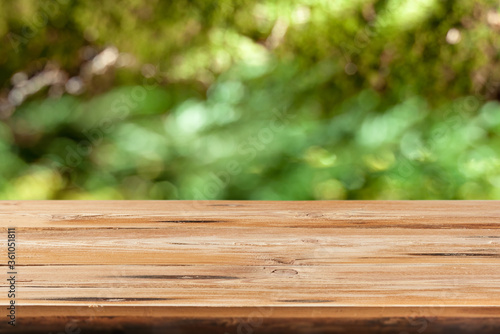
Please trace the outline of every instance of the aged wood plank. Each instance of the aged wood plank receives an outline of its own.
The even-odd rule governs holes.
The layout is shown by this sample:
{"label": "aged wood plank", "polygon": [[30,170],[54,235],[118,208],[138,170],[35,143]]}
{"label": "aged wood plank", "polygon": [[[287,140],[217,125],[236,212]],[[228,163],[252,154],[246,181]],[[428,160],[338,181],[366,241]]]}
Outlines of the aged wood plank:
{"label": "aged wood plank", "polygon": [[[499,332],[500,325],[500,203],[495,201],[330,201],[296,202],[208,201],[0,201],[0,228],[3,232],[0,244],[5,261],[0,264],[7,279],[7,232],[9,227],[16,229],[16,327],[7,325],[7,310],[4,306],[0,332],[99,332],[108,333],[145,331],[153,333],[165,331],[231,333],[330,333],[377,332],[382,333]],[[9,306],[9,282],[3,279],[0,283],[0,300],[2,305]]]}

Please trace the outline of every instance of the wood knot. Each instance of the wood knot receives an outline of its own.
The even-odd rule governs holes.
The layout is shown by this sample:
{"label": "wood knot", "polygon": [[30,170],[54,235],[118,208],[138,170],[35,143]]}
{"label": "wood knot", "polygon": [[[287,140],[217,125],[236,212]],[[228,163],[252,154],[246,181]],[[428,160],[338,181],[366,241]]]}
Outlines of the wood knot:
{"label": "wood knot", "polygon": [[273,261],[280,264],[286,264],[290,265],[295,263],[295,259],[289,258],[273,258],[272,261]]}
{"label": "wood knot", "polygon": [[290,277],[298,274],[298,271],[297,271],[293,269],[276,269],[271,272],[271,273],[276,275]]}
{"label": "wood knot", "polygon": [[305,243],[315,243],[315,244],[319,243],[319,240],[318,239],[310,238],[307,238],[300,240]]}

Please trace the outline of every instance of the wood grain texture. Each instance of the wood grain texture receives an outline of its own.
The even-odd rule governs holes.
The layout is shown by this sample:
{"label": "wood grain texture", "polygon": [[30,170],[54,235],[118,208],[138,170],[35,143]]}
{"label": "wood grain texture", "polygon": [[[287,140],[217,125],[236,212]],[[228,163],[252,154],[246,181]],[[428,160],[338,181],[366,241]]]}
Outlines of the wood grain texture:
{"label": "wood grain texture", "polygon": [[[0,333],[83,333],[87,332],[118,333],[279,333],[499,333],[500,326],[500,203],[495,201],[325,201],[303,202],[200,201],[0,201],[0,228],[4,232],[0,242],[2,254],[7,254],[7,227],[16,227],[17,281],[17,327],[11,328],[4,319],[0,325]],[[0,303],[7,306],[7,281],[0,282]],[[3,256],[3,276],[7,273],[7,257]]]}

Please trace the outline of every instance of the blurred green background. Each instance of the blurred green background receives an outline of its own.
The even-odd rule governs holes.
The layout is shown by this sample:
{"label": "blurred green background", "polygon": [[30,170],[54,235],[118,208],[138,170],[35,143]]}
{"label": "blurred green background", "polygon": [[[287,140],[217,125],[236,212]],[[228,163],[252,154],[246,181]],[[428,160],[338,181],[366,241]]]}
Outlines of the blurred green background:
{"label": "blurred green background", "polygon": [[255,199],[278,200],[350,199],[500,199],[500,14],[498,1],[389,0],[219,1],[192,0],[160,1],[149,0],[87,1],[55,0],[20,0],[0,2],[0,199]]}

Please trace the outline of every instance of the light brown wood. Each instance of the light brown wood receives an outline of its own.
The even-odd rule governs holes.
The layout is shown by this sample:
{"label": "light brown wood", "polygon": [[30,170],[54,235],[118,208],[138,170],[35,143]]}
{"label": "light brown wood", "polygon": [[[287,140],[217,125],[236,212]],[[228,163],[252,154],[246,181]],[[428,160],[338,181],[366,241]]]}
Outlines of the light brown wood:
{"label": "light brown wood", "polygon": [[[134,333],[137,328],[162,329],[183,328],[184,332],[203,330],[210,332],[230,333],[315,332],[367,331],[420,333],[425,324],[426,334],[445,330],[496,332],[500,329],[500,203],[493,201],[326,201],[304,202],[160,201],[5,201],[0,203],[0,226],[3,233],[0,243],[2,254],[7,254],[7,227],[16,227],[16,287],[17,325],[14,329],[3,320],[0,329],[5,332],[65,331],[65,326],[88,330],[98,328],[104,332],[118,329]],[[0,282],[0,300],[3,306],[9,303],[7,281]],[[7,259],[4,255],[3,272],[7,275]]]}

